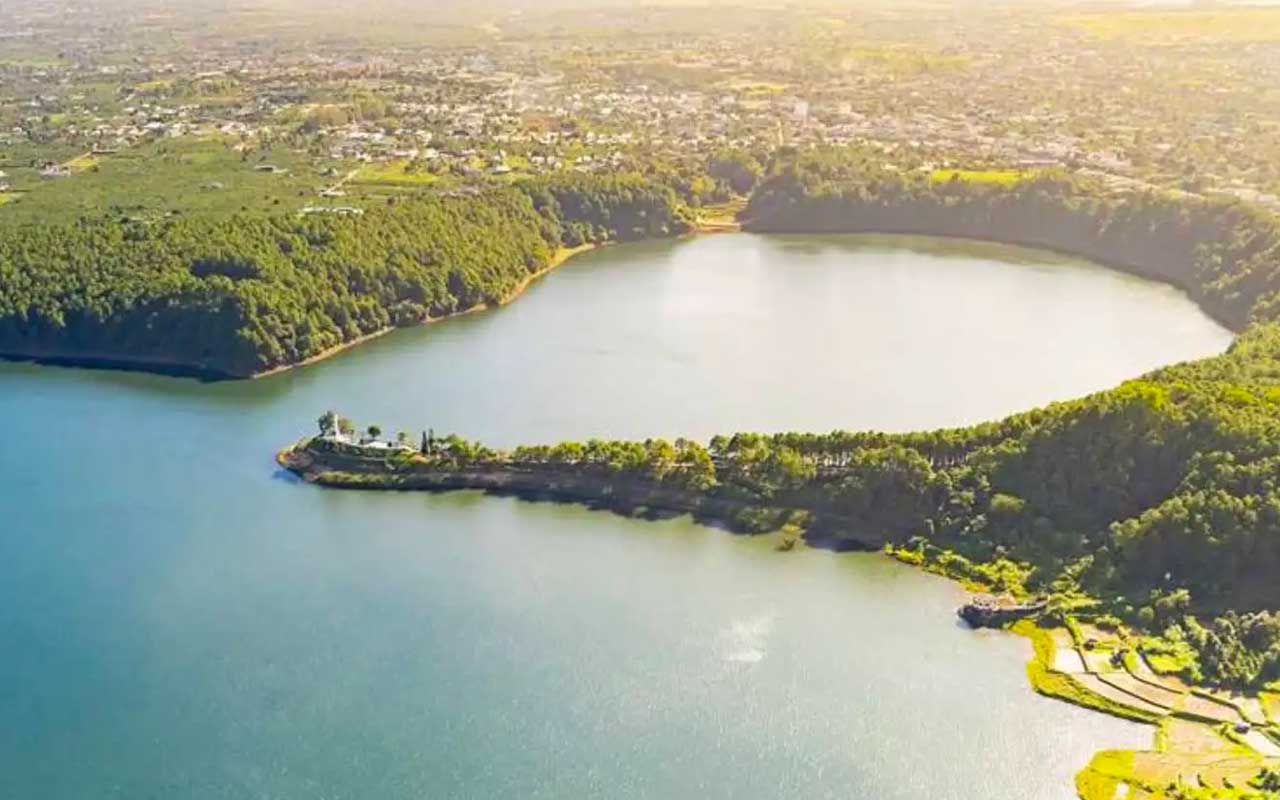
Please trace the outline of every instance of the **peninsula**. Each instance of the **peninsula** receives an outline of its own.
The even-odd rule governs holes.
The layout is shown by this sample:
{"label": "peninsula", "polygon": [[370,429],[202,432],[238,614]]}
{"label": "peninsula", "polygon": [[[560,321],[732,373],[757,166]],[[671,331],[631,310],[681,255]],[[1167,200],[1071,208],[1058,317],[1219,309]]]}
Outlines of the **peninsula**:
{"label": "peninsula", "polygon": [[1275,725],[1280,674],[1279,547],[1280,493],[1274,480],[1280,448],[1280,325],[1252,325],[1222,356],[1171,366],[1097,394],[968,428],[912,433],[732,434],[701,443],[685,440],[567,442],[499,450],[452,435],[401,435],[388,443],[376,427],[356,436],[353,424],[331,411],[319,419],[319,433],[279,453],[280,463],[315,485],[348,489],[441,491],[475,489],[533,499],[576,502],[638,516],[685,513],[744,532],[775,535],[784,551],[799,541],[837,549],[882,549],[901,560],[1013,598],[1044,598],[1032,607],[1039,622],[1016,625],[1037,644],[1028,673],[1037,691],[1101,711],[1160,725],[1162,744],[1149,754],[1104,754],[1081,775],[1081,794],[1089,800],[1111,798],[1118,783],[1160,787],[1197,776],[1242,787],[1280,756]]}

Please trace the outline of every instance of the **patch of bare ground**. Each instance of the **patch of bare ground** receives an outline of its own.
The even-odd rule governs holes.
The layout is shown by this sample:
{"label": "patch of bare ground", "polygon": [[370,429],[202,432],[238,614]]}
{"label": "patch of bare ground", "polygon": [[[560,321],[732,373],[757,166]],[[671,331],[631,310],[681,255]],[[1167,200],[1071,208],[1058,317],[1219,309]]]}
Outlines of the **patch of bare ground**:
{"label": "patch of bare ground", "polygon": [[1091,674],[1072,675],[1071,678],[1093,693],[1118,704],[1135,708],[1158,715],[1167,714],[1167,708],[1147,701],[1113,686],[1097,675]]}

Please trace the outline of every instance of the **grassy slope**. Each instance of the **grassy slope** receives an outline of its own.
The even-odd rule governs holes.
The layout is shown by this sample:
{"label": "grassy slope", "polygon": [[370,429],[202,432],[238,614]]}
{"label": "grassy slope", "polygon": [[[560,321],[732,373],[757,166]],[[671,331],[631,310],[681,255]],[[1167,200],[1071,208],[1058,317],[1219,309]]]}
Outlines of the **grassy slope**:
{"label": "grassy slope", "polygon": [[[8,170],[13,188],[25,191],[0,212],[0,223],[48,223],[113,212],[143,218],[162,216],[174,212],[216,217],[229,215],[247,208],[253,210],[289,210],[317,202],[316,190],[326,182],[308,158],[284,148],[254,153],[243,159],[231,140],[222,138],[190,139],[157,142],[115,154],[98,157],[75,156],[66,162],[74,172],[68,177],[44,181],[33,168]],[[256,171],[258,164],[272,164],[289,171],[280,175]]]}

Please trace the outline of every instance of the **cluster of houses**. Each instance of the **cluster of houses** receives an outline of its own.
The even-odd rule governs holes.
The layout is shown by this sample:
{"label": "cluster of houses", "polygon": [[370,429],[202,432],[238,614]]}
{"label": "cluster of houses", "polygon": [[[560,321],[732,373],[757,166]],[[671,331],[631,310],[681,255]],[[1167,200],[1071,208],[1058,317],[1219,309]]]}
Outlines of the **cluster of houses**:
{"label": "cluster of houses", "polygon": [[377,426],[371,426],[362,434],[356,433],[351,423],[333,411],[328,411],[319,418],[320,439],[350,448],[354,448],[379,453],[402,452],[414,452],[414,448],[406,440],[390,441],[383,439]]}
{"label": "cluster of houses", "polygon": [[[1212,52],[1178,47],[1136,52],[1084,40],[1070,29],[1027,19],[988,25],[976,19],[937,23],[972,27],[982,33],[907,46],[871,42],[814,67],[792,39],[736,30],[686,37],[638,37],[600,52],[572,39],[535,57],[517,47],[443,49],[397,53],[261,53],[239,43],[101,64],[89,57],[20,71],[20,84],[0,74],[0,90],[0,157],[7,145],[73,147],[107,153],[166,138],[219,136],[248,148],[272,142],[353,168],[369,163],[404,162],[413,168],[476,177],[571,170],[612,171],[639,157],[698,159],[726,147],[767,150],[776,146],[857,143],[944,167],[975,163],[1089,169],[1117,188],[1191,186],[1184,176],[1196,172],[1195,191],[1224,193],[1280,210],[1280,166],[1264,152],[1280,152],[1280,118],[1257,103],[1251,52],[1216,59],[1221,78],[1203,85],[1178,84],[1177,105],[1138,102]],[[120,84],[111,103],[84,88],[106,81]],[[67,178],[72,172],[52,163],[38,172],[45,179]],[[627,71],[634,65],[658,64],[651,74],[634,77]],[[327,200],[343,196],[341,187],[316,187]],[[580,70],[571,65],[584,51],[595,68]],[[314,115],[329,106],[342,113]],[[334,121],[302,126],[305,119]]]}

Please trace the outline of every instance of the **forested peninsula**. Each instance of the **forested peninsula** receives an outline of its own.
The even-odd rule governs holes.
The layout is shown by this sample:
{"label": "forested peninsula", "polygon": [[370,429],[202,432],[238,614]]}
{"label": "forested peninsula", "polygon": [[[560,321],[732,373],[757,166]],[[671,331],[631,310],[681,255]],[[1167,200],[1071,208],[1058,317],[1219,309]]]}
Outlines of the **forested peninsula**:
{"label": "forested peninsula", "polygon": [[343,488],[428,489],[477,488],[529,497],[585,502],[626,511],[681,511],[759,532],[787,528],[827,547],[891,548],[900,557],[1015,594],[1046,594],[1056,614],[1078,609],[1121,619],[1152,636],[1146,645],[1191,680],[1254,688],[1280,678],[1280,565],[1280,325],[1253,326],[1222,356],[1166,368],[1108,391],[968,428],[917,433],[733,434],[702,443],[684,440],[570,442],[500,451],[455,437],[413,436],[413,447],[374,449],[321,434],[281,454],[283,464],[318,484]]}
{"label": "forested peninsula", "polygon": [[77,363],[112,365],[222,377],[247,377],[303,362],[394,327],[414,325],[508,300],[569,248],[596,243],[675,235],[690,227],[681,204],[671,189],[636,176],[591,177],[580,176],[465,192],[429,193],[361,211],[290,214],[242,213],[223,220],[175,216],[159,223],[93,218],[67,224],[16,226],[0,230],[0,355]]}
{"label": "forested peninsula", "polygon": [[1280,289],[1280,230],[1272,218],[1243,206],[1177,195],[1113,195],[1062,174],[1040,174],[1001,184],[900,175],[839,150],[777,156],[762,175],[743,214],[746,229],[758,231],[882,231],[963,236],[1059,249],[1176,284],[1241,335],[1223,356],[1168,367],[1094,395],[967,428],[897,435],[852,432],[724,435],[705,443],[685,440],[567,442],[499,451],[453,436],[380,451],[322,434],[282,453],[282,463],[313,482],[336,487],[434,490],[470,488],[589,503],[631,512],[685,511],[750,531],[785,531],[826,547],[887,548],[900,558],[1015,595],[1048,597],[1050,617],[1066,618],[1080,611],[1143,632],[1147,655],[1192,682],[1258,689],[1280,676],[1280,461],[1280,324],[1274,323]]}

